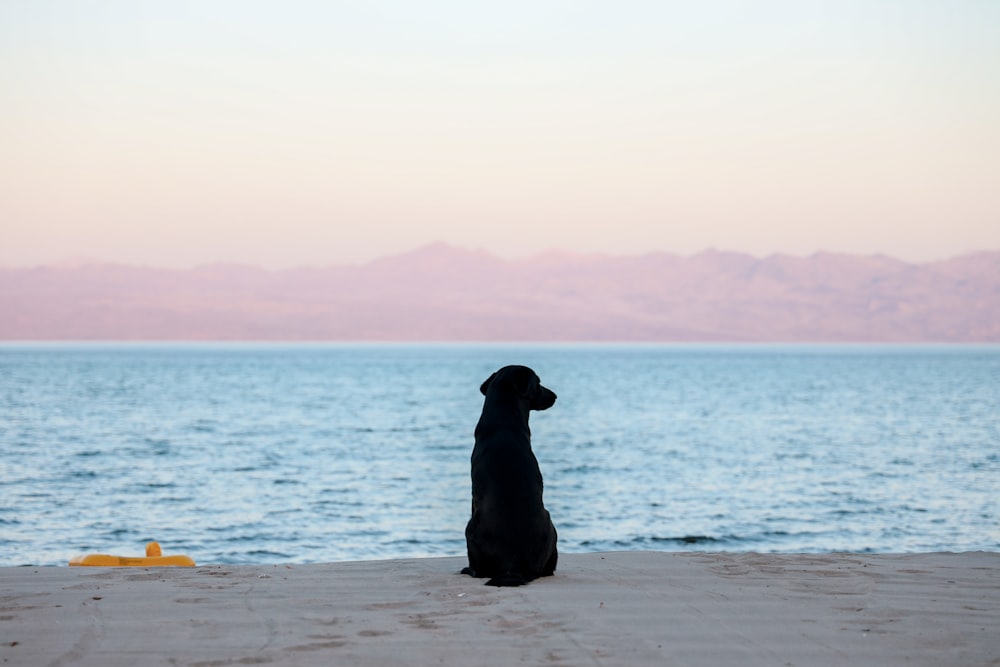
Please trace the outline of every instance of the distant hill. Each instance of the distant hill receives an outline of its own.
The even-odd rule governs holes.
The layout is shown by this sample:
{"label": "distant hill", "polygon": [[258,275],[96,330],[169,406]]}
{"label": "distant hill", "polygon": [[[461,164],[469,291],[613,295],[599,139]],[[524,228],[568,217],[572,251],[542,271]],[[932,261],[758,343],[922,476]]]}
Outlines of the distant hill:
{"label": "distant hill", "polygon": [[658,252],[636,256],[592,256],[552,253],[510,262],[482,252],[435,244],[363,265],[271,271],[245,266],[220,264],[183,271],[105,264],[71,264],[54,267],[0,269],[0,340],[304,340],[449,341],[785,341],[1000,342],[1000,252],[983,252],[931,263],[912,264],[884,256],[857,256],[820,253],[806,258],[777,255],[761,259],[744,254],[710,251],[687,257]]}

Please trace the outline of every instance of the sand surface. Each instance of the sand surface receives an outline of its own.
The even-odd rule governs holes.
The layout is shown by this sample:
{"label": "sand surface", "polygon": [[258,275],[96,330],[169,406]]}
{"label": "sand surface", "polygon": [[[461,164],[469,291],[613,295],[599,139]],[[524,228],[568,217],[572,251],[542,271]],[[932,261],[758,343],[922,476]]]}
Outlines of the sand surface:
{"label": "sand surface", "polygon": [[0,661],[12,665],[439,665],[765,665],[770,667],[792,665],[1000,665],[1000,553],[885,555],[788,555],[627,552],[563,555],[556,575],[521,588],[498,589],[457,574],[465,559],[445,558],[305,565],[211,566],[192,568],[0,568]]}

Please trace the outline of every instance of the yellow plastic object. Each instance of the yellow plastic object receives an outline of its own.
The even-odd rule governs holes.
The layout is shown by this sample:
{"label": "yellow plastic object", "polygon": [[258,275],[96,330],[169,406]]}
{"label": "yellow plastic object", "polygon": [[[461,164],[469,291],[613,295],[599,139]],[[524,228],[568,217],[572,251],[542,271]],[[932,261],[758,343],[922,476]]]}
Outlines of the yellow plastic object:
{"label": "yellow plastic object", "polygon": [[69,566],[96,566],[111,567],[132,566],[155,567],[172,566],[191,567],[195,566],[194,560],[185,555],[179,555],[163,556],[160,544],[154,541],[147,544],[145,557],[128,557],[103,554],[89,554],[76,556],[69,561]]}

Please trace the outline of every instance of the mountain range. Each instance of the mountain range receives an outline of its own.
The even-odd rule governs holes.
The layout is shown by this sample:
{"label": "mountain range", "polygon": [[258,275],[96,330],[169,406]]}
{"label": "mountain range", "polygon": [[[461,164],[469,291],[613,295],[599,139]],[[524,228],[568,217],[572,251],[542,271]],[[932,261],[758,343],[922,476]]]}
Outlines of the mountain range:
{"label": "mountain range", "polygon": [[658,252],[632,256],[579,255],[551,252],[520,260],[505,260],[484,252],[437,243],[365,264],[273,271],[242,265],[217,264],[184,271],[101,263],[0,269],[0,340],[11,340],[602,341],[945,342],[1000,342],[1000,252],[981,252],[929,263],[910,263],[889,257],[818,253],[808,257],[773,255],[765,258],[711,250],[690,257]]}

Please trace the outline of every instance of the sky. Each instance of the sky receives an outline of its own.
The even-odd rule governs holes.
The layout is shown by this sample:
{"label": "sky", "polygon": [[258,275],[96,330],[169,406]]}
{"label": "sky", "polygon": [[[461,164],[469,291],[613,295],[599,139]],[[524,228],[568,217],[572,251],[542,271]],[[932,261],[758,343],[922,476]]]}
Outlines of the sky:
{"label": "sky", "polygon": [[518,259],[552,249],[583,253],[634,254],[656,251],[691,254],[710,248],[755,254],[882,253],[917,262],[1000,247],[1000,3],[990,0],[837,0],[547,2],[227,0],[169,1],[32,0],[0,2],[0,266],[28,266],[80,258],[179,268],[217,262],[250,263],[274,269],[364,262],[439,241]]}

